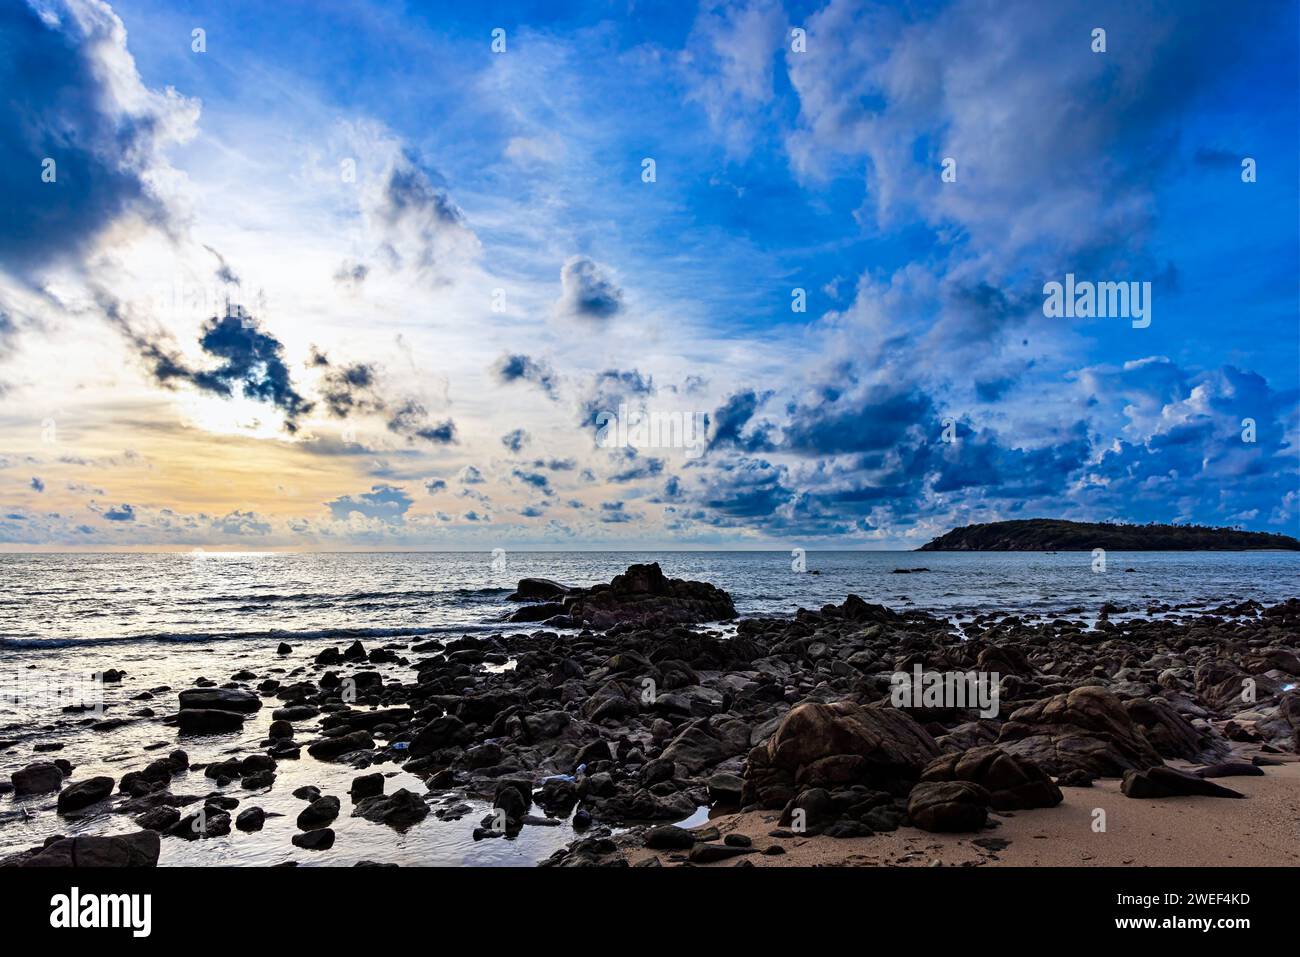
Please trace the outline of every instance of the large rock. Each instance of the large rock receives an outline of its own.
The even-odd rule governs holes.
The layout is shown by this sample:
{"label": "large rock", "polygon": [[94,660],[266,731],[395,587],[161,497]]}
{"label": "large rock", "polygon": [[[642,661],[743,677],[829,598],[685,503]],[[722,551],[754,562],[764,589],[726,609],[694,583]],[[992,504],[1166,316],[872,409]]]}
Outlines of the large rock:
{"label": "large rock", "polygon": [[916,827],[935,832],[958,832],[979,830],[986,824],[990,795],[983,787],[968,781],[923,781],[915,786],[909,796],[907,808],[909,816]]}
{"label": "large rock", "polygon": [[410,743],[409,754],[414,758],[423,756],[447,747],[468,743],[473,736],[463,721],[452,715],[443,715],[433,720],[414,736]]}
{"label": "large rock", "polygon": [[424,819],[429,813],[428,807],[418,794],[404,788],[396,791],[390,796],[377,795],[364,798],[358,801],[352,816],[363,818],[374,823],[386,824],[398,830],[402,830]]}
{"label": "large rock", "polygon": [[706,718],[691,723],[676,736],[664,750],[661,757],[664,761],[682,765],[690,775],[698,775],[728,759],[745,753],[749,748],[749,726],[740,720],[720,721]]}
{"label": "large rock", "polygon": [[323,796],[310,803],[297,817],[297,826],[303,830],[311,830],[324,827],[336,819],[340,811],[340,802],[338,798],[333,796]]}
{"label": "large rock", "polygon": [[354,751],[374,749],[374,739],[365,731],[359,730],[345,734],[321,739],[311,744],[308,748],[309,754],[319,760],[332,760],[344,754]]}
{"label": "large rock", "polygon": [[309,850],[327,850],[332,847],[335,841],[335,832],[330,828],[323,828],[296,834],[291,838],[291,843],[298,847]]}
{"label": "large rock", "polygon": [[179,711],[176,717],[177,726],[183,733],[198,734],[231,732],[242,730],[245,715],[242,713],[217,709],[203,709],[193,708]]}
{"label": "large rock", "polygon": [[35,762],[11,774],[11,779],[15,796],[47,793],[60,790],[64,779],[63,771],[52,762]]}
{"label": "large rock", "polygon": [[781,808],[804,787],[859,783],[905,795],[927,765],[940,754],[934,739],[906,712],[886,706],[864,705],[843,701],[834,703],[804,702],[789,711],[768,741],[750,751],[744,770],[743,804]]}
{"label": "large rock", "polygon": [[923,769],[921,781],[965,781],[979,784],[989,793],[991,806],[997,810],[1013,810],[1055,806],[1064,799],[1060,789],[1043,770],[1031,761],[992,746],[981,746],[956,754],[945,754]]}
{"label": "large rock", "polygon": [[1131,798],[1159,798],[1195,795],[1234,798],[1244,798],[1243,794],[1181,770],[1165,766],[1160,766],[1144,770],[1129,771],[1124,774],[1121,786],[1122,793]]}
{"label": "large rock", "polygon": [[65,814],[81,810],[107,798],[112,795],[115,782],[111,776],[97,776],[72,784],[59,794],[57,808],[59,814]]}
{"label": "large rock", "polygon": [[145,830],[133,833],[108,837],[96,836],[79,836],[55,841],[24,862],[22,866],[41,867],[153,867],[157,865],[160,849],[160,838],[157,832]]}
{"label": "large rock", "polygon": [[534,578],[525,578],[520,580],[515,592],[508,596],[509,601],[541,601],[552,602],[561,600],[571,592],[570,588],[548,579]]}
{"label": "large rock", "polygon": [[1211,762],[1227,754],[1230,749],[1225,739],[1211,732],[1200,732],[1161,697],[1135,698],[1124,701],[1124,706],[1130,717],[1158,753],[1164,758],[1203,762]]}
{"label": "large rock", "polygon": [[182,690],[179,695],[179,710],[198,709],[213,709],[247,714],[255,712],[262,707],[262,699],[253,692],[234,689],[206,688]]}
{"label": "large rock", "polygon": [[[708,583],[666,578],[658,563],[632,565],[607,584],[600,584],[587,589],[571,589],[563,597],[562,603],[552,601],[553,607],[544,607],[545,619],[558,609],[569,626],[604,630],[626,623],[648,626],[698,623],[733,619],[737,615],[731,597],[724,591]],[[511,617],[511,621],[535,621],[544,613],[531,606],[519,610]]]}
{"label": "large rock", "polygon": [[1039,701],[1015,711],[1001,728],[997,743],[1002,750],[1028,759],[1055,777],[1077,769],[1099,776],[1119,777],[1126,770],[1143,770],[1163,763],[1159,753],[1154,749],[1118,698],[1102,688],[1086,686]]}

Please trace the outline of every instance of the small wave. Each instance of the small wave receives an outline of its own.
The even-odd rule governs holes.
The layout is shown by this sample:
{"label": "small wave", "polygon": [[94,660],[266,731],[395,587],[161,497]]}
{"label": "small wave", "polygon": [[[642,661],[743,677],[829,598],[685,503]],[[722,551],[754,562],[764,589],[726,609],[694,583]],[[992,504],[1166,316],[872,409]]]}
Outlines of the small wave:
{"label": "small wave", "polygon": [[316,607],[328,607],[334,604],[364,601],[379,602],[405,602],[415,599],[442,598],[497,597],[512,593],[512,587],[489,587],[416,590],[397,588],[380,591],[335,592],[316,592],[218,595],[194,597],[194,604],[216,604],[243,603],[243,607],[255,608],[261,606],[283,603],[310,603]]}
{"label": "small wave", "polygon": [[346,627],[298,630],[275,629],[263,631],[235,632],[162,633],[130,636],[97,636],[81,638],[62,638],[18,637],[0,638],[0,649],[18,650],[75,648],[108,645],[159,643],[193,643],[239,641],[296,641],[407,637],[440,634],[485,632],[500,630],[501,625],[481,624],[378,627]]}

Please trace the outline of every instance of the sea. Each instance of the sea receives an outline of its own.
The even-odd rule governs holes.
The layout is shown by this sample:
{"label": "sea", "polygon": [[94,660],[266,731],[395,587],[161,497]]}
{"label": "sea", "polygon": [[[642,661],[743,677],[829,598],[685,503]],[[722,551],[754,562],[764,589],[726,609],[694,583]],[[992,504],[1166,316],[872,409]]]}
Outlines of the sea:
{"label": "sea", "polygon": [[[539,629],[504,622],[515,605],[507,598],[520,578],[537,576],[580,587],[604,582],[634,563],[658,562],[668,576],[707,581],[729,591],[741,616],[784,616],[842,601],[849,593],[895,609],[921,609],[960,624],[980,614],[1006,611],[1030,619],[1068,618],[1092,624],[1105,604],[1121,609],[1109,617],[1195,614],[1250,599],[1269,604],[1300,595],[1300,552],[1109,552],[1101,566],[1091,553],[827,551],[246,553],[196,552],[0,554],[0,780],[34,760],[65,758],[76,766],[74,781],[96,773],[118,777],[179,745],[174,730],[142,714],[149,707],[159,717],[174,710],[176,693],[204,678],[222,685],[241,669],[288,680],[323,647],[360,640],[368,647],[471,634]],[[313,761],[305,753],[301,761],[281,761],[276,786],[259,796],[231,789],[243,807],[256,803],[272,814],[264,832],[194,840],[164,839],[162,864],[349,864],[364,860],[404,864],[533,865],[575,837],[570,826],[526,827],[518,838],[474,841],[471,834],[487,806],[469,796],[450,794],[441,812],[401,834],[343,813],[334,850],[322,854],[289,846],[302,802],[290,794],[301,783],[344,796],[355,769]],[[135,829],[129,817],[106,812],[69,820],[53,812],[53,797],[17,799],[0,794],[0,857],[61,833],[111,833]],[[52,707],[41,689],[112,668],[126,672],[123,682],[103,686],[102,712],[84,715]],[[271,718],[268,705],[238,734],[181,741],[194,763],[257,750]],[[215,787],[200,771],[173,782],[175,792],[207,794]],[[425,792],[420,780],[399,770],[387,786]],[[127,720],[111,731],[91,730],[104,717]],[[287,660],[274,655],[280,641],[295,648]],[[410,670],[388,665],[393,677],[411,678]],[[299,741],[314,737],[311,726],[302,726]]]}

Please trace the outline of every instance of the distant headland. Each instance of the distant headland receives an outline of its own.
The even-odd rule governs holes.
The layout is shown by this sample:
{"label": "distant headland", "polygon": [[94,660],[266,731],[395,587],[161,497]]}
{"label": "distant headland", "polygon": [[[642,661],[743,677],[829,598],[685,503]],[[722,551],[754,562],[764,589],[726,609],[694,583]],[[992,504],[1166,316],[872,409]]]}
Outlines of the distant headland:
{"label": "distant headland", "polygon": [[1088,551],[1098,548],[1120,551],[1275,550],[1300,550],[1300,541],[1288,535],[1195,525],[1086,523],[1049,519],[1028,519],[977,524],[956,528],[920,546],[919,551]]}

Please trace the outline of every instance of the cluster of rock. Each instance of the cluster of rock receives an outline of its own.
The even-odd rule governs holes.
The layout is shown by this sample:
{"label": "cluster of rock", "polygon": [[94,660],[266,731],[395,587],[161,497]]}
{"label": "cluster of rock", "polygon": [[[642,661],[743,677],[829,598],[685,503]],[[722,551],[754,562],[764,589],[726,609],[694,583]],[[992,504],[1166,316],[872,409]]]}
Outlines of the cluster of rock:
{"label": "cluster of rock", "polygon": [[[908,825],[936,831],[975,831],[990,825],[999,813],[1060,804],[1063,787],[1088,787],[1096,777],[1122,777],[1129,797],[1236,793],[1207,779],[1261,771],[1258,765],[1234,759],[1233,748],[1300,753],[1300,600],[1230,618],[1101,621],[1094,630],[1067,619],[1029,624],[1013,616],[983,615],[955,635],[949,622],[918,612],[898,613],[856,598],[784,619],[742,619],[731,636],[661,620],[675,608],[722,619],[732,602],[709,585],[666,582],[657,566],[634,566],[611,584],[564,597],[566,619],[597,622],[610,608],[645,605],[645,613],[619,613],[614,627],[451,638],[373,648],[328,648],[280,681],[244,671],[225,687],[182,691],[174,725],[183,733],[227,730],[235,720],[274,700],[273,722],[259,752],[193,767],[181,750],[122,777],[114,811],[131,815],[143,830],[193,840],[229,831],[233,796],[173,795],[168,783],[179,768],[199,770],[222,787],[273,788],[277,761],[296,758],[302,746],[316,760],[343,762],[361,772],[351,788],[352,816],[400,829],[424,819],[430,801],[457,789],[492,801],[492,812],[472,824],[475,838],[499,837],[566,819],[587,835],[547,863],[566,867],[622,860],[604,826],[680,822],[701,806],[779,810],[782,832],[859,837]],[[998,675],[998,713],[984,717],[974,707],[894,706],[890,680],[915,668]],[[68,808],[107,798],[113,780],[96,778],[65,789],[58,764],[41,762],[14,774],[15,789],[73,792]],[[294,844],[316,850],[332,846],[340,799],[301,789],[305,802]],[[428,791],[384,793],[384,764],[418,775]],[[319,718],[317,737],[299,746],[294,725]],[[698,854],[710,860],[747,853],[725,842]],[[241,831],[262,826],[253,807],[234,822]],[[686,840],[652,825],[646,843]],[[525,581],[519,598],[540,598],[547,587]],[[1167,767],[1169,759],[1202,765],[1198,774]],[[13,862],[34,863],[46,847]],[[634,596],[620,607],[609,595]]]}
{"label": "cluster of rock", "polygon": [[567,587],[545,579],[524,579],[509,599],[528,603],[508,617],[511,622],[543,622],[555,628],[590,628],[604,631],[621,625],[644,627],[713,622],[735,619],[736,611],[732,599],[725,591],[707,583],[667,578],[657,563],[633,565],[610,582],[584,589]]}

